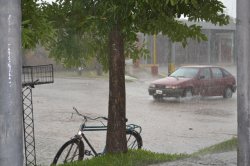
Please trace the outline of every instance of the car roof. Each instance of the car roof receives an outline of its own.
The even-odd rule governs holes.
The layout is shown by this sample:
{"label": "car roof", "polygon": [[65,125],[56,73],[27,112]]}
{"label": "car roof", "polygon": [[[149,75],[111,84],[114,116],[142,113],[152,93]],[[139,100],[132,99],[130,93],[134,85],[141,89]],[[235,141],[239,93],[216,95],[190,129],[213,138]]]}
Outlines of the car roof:
{"label": "car roof", "polygon": [[186,66],[180,66],[181,69],[181,67],[190,68],[202,68],[211,67],[209,68],[213,67],[220,68],[222,67],[211,65],[190,65]]}

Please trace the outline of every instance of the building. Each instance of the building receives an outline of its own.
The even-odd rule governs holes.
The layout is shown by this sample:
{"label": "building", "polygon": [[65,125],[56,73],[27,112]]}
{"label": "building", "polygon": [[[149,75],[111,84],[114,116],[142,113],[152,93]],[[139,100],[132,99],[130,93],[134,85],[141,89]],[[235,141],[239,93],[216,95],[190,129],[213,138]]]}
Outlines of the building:
{"label": "building", "polygon": [[[196,24],[197,25],[202,26],[202,32],[207,35],[208,40],[199,42],[190,39],[186,47],[184,48],[181,43],[173,43],[165,36],[161,35],[157,35],[156,39],[155,41],[153,36],[143,35],[140,38],[140,40],[144,40],[146,46],[150,51],[150,56],[146,56],[141,58],[140,63],[143,64],[150,64],[167,65],[173,63],[178,66],[185,64],[236,64],[235,45],[235,35],[236,27],[235,23],[231,23],[225,26],[220,26],[205,22],[193,23],[195,22],[182,21],[188,25]],[[156,43],[154,46],[154,42]]]}

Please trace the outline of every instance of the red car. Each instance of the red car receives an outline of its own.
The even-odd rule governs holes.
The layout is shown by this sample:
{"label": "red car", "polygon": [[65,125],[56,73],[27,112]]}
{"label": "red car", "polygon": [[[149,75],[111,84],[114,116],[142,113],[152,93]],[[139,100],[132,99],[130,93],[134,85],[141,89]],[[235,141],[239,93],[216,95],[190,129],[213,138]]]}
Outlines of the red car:
{"label": "red car", "polygon": [[194,95],[209,96],[222,96],[225,98],[231,98],[233,93],[236,91],[236,81],[233,75],[223,68],[215,66],[184,66],[179,68],[170,75],[168,77],[156,80],[151,83],[148,89],[149,95],[152,95],[154,99],[161,99],[164,97],[189,97]]}

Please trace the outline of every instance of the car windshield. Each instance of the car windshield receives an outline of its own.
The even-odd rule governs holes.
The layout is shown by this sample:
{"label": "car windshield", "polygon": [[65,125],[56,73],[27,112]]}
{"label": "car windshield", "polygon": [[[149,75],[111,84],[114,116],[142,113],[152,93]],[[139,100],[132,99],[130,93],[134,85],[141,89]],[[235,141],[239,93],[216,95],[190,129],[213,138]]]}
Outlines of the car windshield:
{"label": "car windshield", "polygon": [[198,69],[197,68],[183,67],[181,68],[180,68],[173,72],[170,76],[171,77],[181,77],[192,78],[196,76],[198,72]]}

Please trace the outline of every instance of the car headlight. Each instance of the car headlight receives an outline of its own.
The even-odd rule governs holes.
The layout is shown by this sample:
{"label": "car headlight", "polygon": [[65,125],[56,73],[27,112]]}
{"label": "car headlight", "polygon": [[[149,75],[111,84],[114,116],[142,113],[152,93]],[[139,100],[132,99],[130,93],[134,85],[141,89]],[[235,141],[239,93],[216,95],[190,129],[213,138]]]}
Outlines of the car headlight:
{"label": "car headlight", "polygon": [[149,88],[150,87],[151,88],[155,88],[156,87],[155,84],[150,84]]}
{"label": "car headlight", "polygon": [[168,85],[164,87],[167,89],[176,89],[180,87],[175,85],[174,86],[170,86]]}

